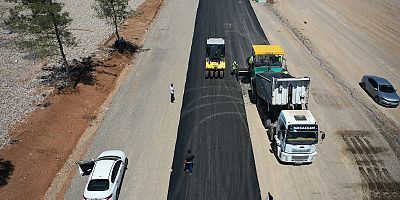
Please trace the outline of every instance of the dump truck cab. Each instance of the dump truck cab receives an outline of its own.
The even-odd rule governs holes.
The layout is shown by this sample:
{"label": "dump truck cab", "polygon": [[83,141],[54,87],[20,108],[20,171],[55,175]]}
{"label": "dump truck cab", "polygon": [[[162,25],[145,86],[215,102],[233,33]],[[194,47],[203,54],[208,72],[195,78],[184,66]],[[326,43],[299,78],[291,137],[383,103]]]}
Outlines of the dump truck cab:
{"label": "dump truck cab", "polygon": [[286,64],[283,63],[285,62],[284,55],[284,50],[278,45],[252,45],[252,56],[248,58],[249,74],[250,72],[251,77],[255,77],[257,73],[263,73],[274,72],[283,73],[287,72]]}
{"label": "dump truck cab", "polygon": [[205,73],[205,77],[208,78],[216,77],[222,78],[224,77],[225,63],[225,42],[223,38],[208,38],[207,41],[206,48],[206,52]]}
{"label": "dump truck cab", "polygon": [[278,159],[282,162],[289,163],[310,163],[314,161],[317,153],[318,133],[318,126],[316,121],[313,116],[309,110],[283,110],[280,115],[276,124],[268,131],[269,137],[273,137],[273,150]]}

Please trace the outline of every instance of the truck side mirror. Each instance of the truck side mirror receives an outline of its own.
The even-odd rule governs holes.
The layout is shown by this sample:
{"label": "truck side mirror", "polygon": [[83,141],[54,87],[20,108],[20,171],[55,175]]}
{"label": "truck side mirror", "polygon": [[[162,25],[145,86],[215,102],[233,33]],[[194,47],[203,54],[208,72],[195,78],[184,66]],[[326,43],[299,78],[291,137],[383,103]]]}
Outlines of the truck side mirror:
{"label": "truck side mirror", "polygon": [[376,91],[379,89],[375,88],[373,89]]}
{"label": "truck side mirror", "polygon": [[324,140],[326,135],[324,134],[326,133],[322,132],[321,139],[322,140]]}

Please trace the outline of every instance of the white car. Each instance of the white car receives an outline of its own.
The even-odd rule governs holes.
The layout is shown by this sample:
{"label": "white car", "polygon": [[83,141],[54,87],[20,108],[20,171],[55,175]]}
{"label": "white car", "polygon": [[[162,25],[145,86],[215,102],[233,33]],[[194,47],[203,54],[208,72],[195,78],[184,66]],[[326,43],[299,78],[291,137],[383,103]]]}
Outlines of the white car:
{"label": "white car", "polygon": [[119,194],[122,181],[128,162],[128,160],[125,153],[119,150],[110,150],[104,152],[100,154],[96,160],[85,162],[79,163],[80,168],[79,169],[81,175],[90,174],[90,176],[85,188],[83,199],[88,200],[114,200],[118,199]]}

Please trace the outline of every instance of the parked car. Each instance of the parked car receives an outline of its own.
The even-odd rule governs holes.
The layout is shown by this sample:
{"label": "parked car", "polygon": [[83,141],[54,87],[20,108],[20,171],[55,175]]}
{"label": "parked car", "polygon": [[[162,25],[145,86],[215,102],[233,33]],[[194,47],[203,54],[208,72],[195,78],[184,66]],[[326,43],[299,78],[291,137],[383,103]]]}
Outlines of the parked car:
{"label": "parked car", "polygon": [[85,188],[83,196],[84,200],[114,200],[118,199],[123,177],[128,164],[128,160],[125,153],[121,151],[117,150],[110,150],[104,152],[100,154],[96,160],[84,161],[79,163],[79,171],[81,175],[90,174],[90,176]]}
{"label": "parked car", "polygon": [[392,85],[389,81],[383,78],[377,76],[369,75],[364,75],[360,83],[361,87],[374,98],[375,102],[382,105],[390,107],[395,107],[399,106],[400,98],[396,92],[396,91]]}

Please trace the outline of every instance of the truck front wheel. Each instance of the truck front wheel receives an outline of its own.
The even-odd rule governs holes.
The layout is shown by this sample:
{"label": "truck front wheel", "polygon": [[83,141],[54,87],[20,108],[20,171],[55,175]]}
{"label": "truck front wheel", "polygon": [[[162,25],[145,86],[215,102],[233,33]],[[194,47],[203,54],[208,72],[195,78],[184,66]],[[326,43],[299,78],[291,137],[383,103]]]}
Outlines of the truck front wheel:
{"label": "truck front wheel", "polygon": [[257,100],[257,94],[256,90],[255,81],[253,78],[251,81],[251,95],[250,99],[252,103],[255,103]]}

